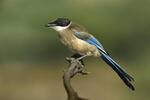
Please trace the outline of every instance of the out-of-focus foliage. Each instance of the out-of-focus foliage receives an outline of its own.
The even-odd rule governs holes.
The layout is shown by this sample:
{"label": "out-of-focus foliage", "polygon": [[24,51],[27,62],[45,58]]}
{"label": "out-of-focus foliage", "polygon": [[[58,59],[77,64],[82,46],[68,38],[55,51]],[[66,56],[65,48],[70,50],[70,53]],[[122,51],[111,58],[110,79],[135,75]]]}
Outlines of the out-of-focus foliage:
{"label": "out-of-focus foliage", "polygon": [[[48,77],[42,80],[36,81],[39,79],[35,76],[39,71],[39,75],[43,78],[50,73],[53,73],[53,76],[59,77],[59,81],[59,85],[62,85],[60,78],[57,74],[58,72],[60,75],[60,69],[53,69],[53,67],[61,65],[64,61],[64,57],[73,55],[67,48],[62,45],[58,39],[57,34],[54,30],[44,27],[45,24],[59,17],[65,17],[69,18],[75,22],[82,25],[102,43],[105,48],[110,54],[113,58],[117,60],[124,68],[133,73],[136,81],[136,91],[132,93],[128,89],[124,95],[124,89],[121,90],[117,85],[122,84],[119,80],[112,80],[108,82],[107,78],[105,82],[99,82],[105,80],[102,76],[108,76],[111,80],[112,73],[108,73],[109,67],[103,70],[104,63],[98,59],[93,58],[87,59],[90,63],[86,66],[92,67],[91,70],[96,71],[101,65],[102,70],[99,70],[99,73],[93,75],[93,77],[87,78],[88,82],[92,82],[92,85],[88,84],[83,89],[91,86],[96,86],[84,92],[85,97],[93,91],[93,96],[95,92],[95,96],[91,98],[96,97],[92,100],[98,100],[99,96],[105,100],[110,100],[110,98],[113,94],[112,100],[148,100],[150,91],[150,61],[149,63],[150,55],[150,27],[150,11],[149,13],[150,5],[150,0],[0,0],[0,65],[1,63],[0,72],[0,79],[2,80],[0,84],[0,88],[3,87],[1,91],[3,93],[0,97],[3,100],[8,97],[8,100],[14,100],[11,98],[17,98],[17,94],[20,93],[21,95],[28,92],[22,88],[19,90],[16,83],[20,84],[20,88],[21,86],[27,87],[24,83],[29,82],[27,88],[31,88],[29,90],[33,95],[28,95],[29,97],[25,100],[39,100],[38,95],[44,95],[42,99],[49,100],[57,100],[66,94],[56,96],[60,88],[55,87],[55,83],[58,83],[55,79],[51,77],[50,82],[55,82],[49,87],[54,89],[46,89],[46,87],[42,88],[42,86],[47,83],[42,81],[47,81]],[[43,72],[40,72],[36,67],[33,67],[32,73],[28,72],[28,64],[31,68],[33,62],[36,64],[32,66],[38,65]],[[97,83],[94,84],[93,82],[95,77],[101,77],[98,82],[101,86],[100,88]],[[48,97],[46,99],[45,95],[41,92],[34,92],[37,91],[41,91],[37,89],[39,89],[46,91]],[[114,90],[116,92],[117,90],[123,92],[118,92],[110,95],[113,91],[109,92],[109,88]],[[32,79],[37,82],[36,86],[32,88]],[[21,96],[17,100],[24,100],[26,95]],[[105,83],[109,83],[110,83],[110,87],[108,84],[105,92]],[[76,88],[81,84],[79,78]],[[45,66],[49,66],[51,68],[45,70]],[[37,88],[41,81],[41,87]],[[30,81],[29,75],[33,76]],[[52,95],[48,96],[49,90]],[[106,73],[100,74],[100,73],[107,71]],[[14,84],[17,87],[12,88]],[[64,92],[62,88],[60,92]],[[118,93],[119,93],[119,97],[117,99]],[[102,92],[100,91],[103,86]],[[19,63],[22,65],[16,65]],[[14,92],[15,88],[17,92]],[[19,74],[21,76],[16,76]],[[96,62],[100,61],[100,63]],[[46,63],[47,65],[43,65]],[[36,77],[37,79],[33,79]],[[115,81],[115,83],[111,83]]]}
{"label": "out-of-focus foliage", "polygon": [[44,27],[44,23],[45,24],[56,18],[61,17],[67,17],[80,24],[84,26],[88,29],[90,33],[96,36],[104,46],[106,50],[114,55],[122,56],[127,59],[133,60],[141,56],[150,50],[148,47],[150,42],[149,35],[150,30],[149,28],[150,18],[149,8],[150,8],[148,0],[139,1],[129,0],[112,0],[106,1],[102,0],[102,1],[96,0],[92,1],[90,0],[85,1],[75,0],[47,0],[43,1],[41,0],[24,0],[18,1],[20,0],[2,0],[0,10],[0,57],[1,61],[36,60],[50,60],[56,58],[58,59],[61,55],[65,56],[68,52],[59,42],[57,37],[57,33],[53,30],[48,29]]}

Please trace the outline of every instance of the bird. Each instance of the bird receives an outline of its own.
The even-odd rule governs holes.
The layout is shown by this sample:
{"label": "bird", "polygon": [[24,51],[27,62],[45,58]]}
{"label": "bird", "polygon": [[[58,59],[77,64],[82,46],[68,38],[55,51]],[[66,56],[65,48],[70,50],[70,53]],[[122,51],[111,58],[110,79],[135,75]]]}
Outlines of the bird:
{"label": "bird", "polygon": [[100,42],[91,34],[82,26],[76,23],[75,23],[68,18],[58,18],[54,20],[47,24],[45,24],[46,27],[51,28],[57,31],[58,32],[58,36],[61,42],[66,46],[73,52],[76,54],[72,56],[77,58],[75,59],[81,60],[86,57],[89,56],[93,56],[102,58],[118,75],[120,77],[127,87],[128,87],[133,91],[135,90],[134,86],[130,83],[135,80],[134,79],[134,78],[129,75],[118,63],[114,61],[106,51]]}

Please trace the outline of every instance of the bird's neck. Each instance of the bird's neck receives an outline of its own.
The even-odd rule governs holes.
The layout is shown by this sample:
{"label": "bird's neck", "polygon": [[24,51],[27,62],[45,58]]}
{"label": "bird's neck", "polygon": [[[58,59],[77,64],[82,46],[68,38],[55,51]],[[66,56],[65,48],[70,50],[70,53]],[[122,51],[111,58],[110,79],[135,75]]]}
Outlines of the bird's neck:
{"label": "bird's neck", "polygon": [[63,44],[68,45],[68,46],[72,44],[72,41],[75,40],[75,36],[74,36],[72,31],[71,30],[65,29],[66,30],[59,31],[59,38]]}
{"label": "bird's neck", "polygon": [[68,29],[63,29],[65,30],[59,31],[59,35],[61,38],[72,39],[74,38],[73,32],[72,31]]}

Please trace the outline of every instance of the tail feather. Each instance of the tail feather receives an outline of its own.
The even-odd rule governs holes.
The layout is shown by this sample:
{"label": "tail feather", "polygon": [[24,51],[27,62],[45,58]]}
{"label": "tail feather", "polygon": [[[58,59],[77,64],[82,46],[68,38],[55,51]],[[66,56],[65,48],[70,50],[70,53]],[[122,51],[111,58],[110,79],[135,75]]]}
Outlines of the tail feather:
{"label": "tail feather", "polygon": [[106,54],[100,51],[101,55],[102,55],[102,59],[109,65],[112,67],[112,68],[119,76],[128,87],[134,91],[135,90],[134,86],[130,83],[130,81],[134,81],[134,79],[123,69],[112,59]]}

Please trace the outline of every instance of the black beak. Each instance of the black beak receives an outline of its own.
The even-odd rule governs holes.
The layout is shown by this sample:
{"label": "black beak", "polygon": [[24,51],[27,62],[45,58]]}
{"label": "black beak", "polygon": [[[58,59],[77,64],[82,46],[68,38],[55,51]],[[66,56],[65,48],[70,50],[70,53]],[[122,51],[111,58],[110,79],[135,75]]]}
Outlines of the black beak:
{"label": "black beak", "polygon": [[45,24],[45,27],[51,27],[56,26],[56,24],[52,24],[48,23],[50,24]]}

